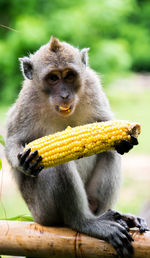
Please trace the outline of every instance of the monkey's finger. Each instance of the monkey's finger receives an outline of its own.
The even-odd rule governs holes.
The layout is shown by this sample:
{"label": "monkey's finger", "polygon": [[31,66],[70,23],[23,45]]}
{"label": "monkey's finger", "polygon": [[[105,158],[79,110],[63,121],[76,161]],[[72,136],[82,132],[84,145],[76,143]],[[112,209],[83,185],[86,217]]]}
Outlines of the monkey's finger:
{"label": "monkey's finger", "polygon": [[133,257],[134,250],[132,244],[131,246],[130,242],[124,240],[123,243],[123,251],[122,249],[124,257],[129,258]]}
{"label": "monkey's finger", "polygon": [[127,224],[124,220],[120,219],[116,221],[118,223],[124,227],[128,232],[129,230],[129,228]]}
{"label": "monkey's finger", "polygon": [[141,233],[149,230],[147,226],[147,225],[146,221],[142,218],[131,215],[125,214],[127,215],[123,215],[122,217],[126,222],[130,229],[131,228],[135,227],[139,228],[139,230]]}
{"label": "monkey's finger", "polygon": [[24,162],[28,156],[31,150],[31,148],[27,149],[26,151],[21,154],[20,161],[20,165],[23,165]]}
{"label": "monkey's finger", "polygon": [[32,162],[34,158],[38,155],[38,151],[36,150],[34,151],[28,156],[24,162],[24,166],[23,164],[24,169],[27,169],[29,166],[30,162]]}
{"label": "monkey's finger", "polygon": [[122,141],[118,144],[119,143],[115,144],[115,148],[118,153],[122,155],[124,154],[124,149],[122,143]]}
{"label": "monkey's finger", "polygon": [[122,257],[131,257],[133,253],[133,248],[131,242],[126,236],[126,235],[119,231],[118,232],[117,231],[115,235],[114,233],[114,235],[109,241],[113,246],[116,250],[119,256]]}
{"label": "monkey's finger", "polygon": [[133,253],[133,247],[130,240],[122,233],[119,233],[119,236],[122,241],[122,247],[123,247],[122,251],[124,256],[127,257],[131,257]]}
{"label": "monkey's finger", "polygon": [[138,145],[138,141],[137,138],[131,135],[131,138],[130,143],[133,145]]}
{"label": "monkey's finger", "polygon": [[144,231],[149,231],[149,229],[145,220],[145,219],[138,217],[137,218],[137,219],[139,223],[139,228],[138,226],[140,233],[146,232]]}
{"label": "monkey's finger", "polygon": [[108,220],[118,222],[118,219],[119,221],[122,217],[122,215],[117,211],[110,209],[109,210],[105,212],[105,213],[100,216],[100,219],[103,220]]}
{"label": "monkey's finger", "polygon": [[20,161],[22,154],[20,153],[19,152],[17,156],[19,160]]}
{"label": "monkey's finger", "polygon": [[125,257],[123,255],[122,244],[121,240],[119,240],[118,236],[116,240],[116,237],[110,240],[109,241],[109,242],[114,248],[119,256],[120,257]]}
{"label": "monkey's finger", "polygon": [[129,150],[133,148],[133,145],[129,142],[127,140],[123,139],[121,142],[121,146],[124,151],[124,152],[128,152]]}
{"label": "monkey's finger", "polygon": [[130,242],[134,241],[134,240],[128,231],[123,227],[122,226],[121,231],[127,238]]}
{"label": "monkey's finger", "polygon": [[41,162],[42,158],[42,156],[38,156],[36,160],[34,161],[32,165],[29,166],[30,171],[34,171],[37,167],[40,162]]}
{"label": "monkey's finger", "polygon": [[33,173],[34,176],[38,176],[38,175],[41,171],[42,169],[43,171],[44,166],[42,164],[41,166],[34,170]]}
{"label": "monkey's finger", "polygon": [[133,148],[133,145],[128,141],[124,139],[122,139],[120,143],[115,145],[115,148],[118,153],[122,155],[126,152],[127,152]]}

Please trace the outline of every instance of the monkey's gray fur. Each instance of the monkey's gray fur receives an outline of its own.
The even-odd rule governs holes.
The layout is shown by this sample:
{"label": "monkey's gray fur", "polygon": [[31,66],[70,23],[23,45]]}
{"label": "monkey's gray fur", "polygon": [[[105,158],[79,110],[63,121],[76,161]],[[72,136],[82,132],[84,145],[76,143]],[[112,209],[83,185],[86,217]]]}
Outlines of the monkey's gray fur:
{"label": "monkey's gray fur", "polygon": [[[121,179],[120,156],[116,151],[110,151],[97,155],[66,163],[62,165],[43,170],[38,174],[39,170],[31,171],[29,157],[23,157],[21,162],[18,157],[18,154],[22,155],[23,149],[26,144],[35,139],[59,131],[64,130],[68,125],[72,127],[98,121],[105,121],[113,119],[113,115],[110,109],[108,101],[102,89],[99,77],[88,65],[88,49],[80,50],[64,42],[52,37],[49,43],[43,46],[36,52],[28,57],[20,58],[21,64],[21,69],[25,78],[22,89],[16,102],[10,110],[8,118],[6,149],[6,155],[11,165],[14,176],[21,193],[29,208],[36,222],[41,224],[50,226],[55,225],[64,225],[83,233],[102,239],[104,239],[111,243],[120,255],[128,255],[133,252],[131,243],[132,239],[127,231],[130,215],[123,219],[120,213],[110,210],[116,201],[119,192]],[[135,221],[136,217],[132,217],[133,226],[143,227]],[[62,107],[69,107],[69,112],[62,111]],[[37,168],[38,166],[38,156],[34,155],[37,159]]]}

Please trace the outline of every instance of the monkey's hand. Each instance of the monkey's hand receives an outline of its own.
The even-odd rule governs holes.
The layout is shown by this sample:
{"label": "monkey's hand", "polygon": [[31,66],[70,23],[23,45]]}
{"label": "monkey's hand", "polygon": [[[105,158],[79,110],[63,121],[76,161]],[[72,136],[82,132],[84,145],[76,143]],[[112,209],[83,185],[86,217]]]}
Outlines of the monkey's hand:
{"label": "monkey's hand", "polygon": [[136,137],[132,136],[131,135],[131,139],[132,140],[128,141],[124,139],[123,138],[119,144],[118,142],[115,146],[115,149],[119,154],[123,155],[125,153],[129,152],[129,149],[130,151],[133,147],[133,146],[138,144],[138,141]]}
{"label": "monkey's hand", "polygon": [[135,227],[139,228],[139,232],[142,233],[146,231],[149,231],[146,221],[143,218],[128,214],[122,214],[114,210],[109,209],[108,211],[104,213],[101,217],[103,219],[105,219],[116,222],[123,226],[128,232],[130,228],[134,228]]}
{"label": "monkey's hand", "polygon": [[36,150],[32,152],[31,151],[30,147],[29,149],[28,149],[22,153],[20,153],[18,154],[19,166],[19,170],[23,173],[27,175],[27,176],[36,177],[44,167],[39,165],[42,159],[42,157],[38,155],[38,151]]}

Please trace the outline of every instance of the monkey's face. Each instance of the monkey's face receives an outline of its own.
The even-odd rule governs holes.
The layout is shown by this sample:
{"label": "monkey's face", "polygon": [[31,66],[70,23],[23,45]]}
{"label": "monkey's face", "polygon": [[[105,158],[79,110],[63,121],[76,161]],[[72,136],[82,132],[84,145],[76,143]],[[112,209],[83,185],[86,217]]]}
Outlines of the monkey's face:
{"label": "monkey's face", "polygon": [[51,107],[53,108],[56,113],[62,116],[70,116],[74,111],[78,100],[78,96],[77,94],[80,87],[80,85],[79,74],[74,69],[66,68],[67,69],[59,70],[52,70],[45,76],[44,81],[44,89],[46,93],[48,96]]}
{"label": "monkey's face", "polygon": [[86,48],[81,50],[75,48],[71,45],[64,42],[60,42],[57,38],[52,37],[49,43],[43,46],[37,51],[29,57],[24,57],[19,59],[21,63],[21,69],[26,80],[27,79],[33,81],[33,84],[36,85],[39,90],[45,93],[45,95],[48,100],[51,107],[55,112],[61,116],[69,116],[73,114],[79,100],[81,91],[83,93],[85,79],[84,74],[88,61],[88,57],[87,53],[89,49]]}

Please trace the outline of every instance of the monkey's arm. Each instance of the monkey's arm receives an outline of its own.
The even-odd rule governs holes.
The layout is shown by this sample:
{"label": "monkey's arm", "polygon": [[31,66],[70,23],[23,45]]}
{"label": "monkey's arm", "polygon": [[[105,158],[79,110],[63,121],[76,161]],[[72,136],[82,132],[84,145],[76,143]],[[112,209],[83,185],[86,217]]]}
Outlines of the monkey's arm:
{"label": "monkey's arm", "polygon": [[[87,193],[91,207],[91,209],[94,202],[94,208],[93,210],[97,215],[102,213],[113,207],[117,198],[119,193],[121,177],[120,156],[114,151],[109,151],[98,155],[96,165],[94,170],[93,175],[87,185],[86,190],[87,188]],[[138,227],[140,232],[144,232],[144,231],[148,230],[147,225],[144,219],[131,215],[125,214],[121,214],[118,212],[110,210],[104,214],[101,218],[108,220],[117,222],[124,226],[128,230],[133,227]]]}
{"label": "monkey's arm", "polygon": [[[114,203],[115,203],[119,193],[121,181],[121,158],[119,154],[115,151],[106,151],[108,152],[104,152],[97,155],[96,163],[93,170],[92,175],[88,181],[86,185],[86,189],[89,200],[89,202],[94,213],[99,214],[101,214],[107,210],[113,207]],[[94,203],[94,208],[93,206]]]}
{"label": "monkey's arm", "polygon": [[18,153],[22,152],[24,148],[22,143],[21,139],[18,138],[17,135],[12,135],[14,136],[8,136],[6,140],[6,143],[5,150],[7,158],[10,163],[12,167],[13,168],[15,169],[19,167],[19,163],[17,155],[18,155]]}

